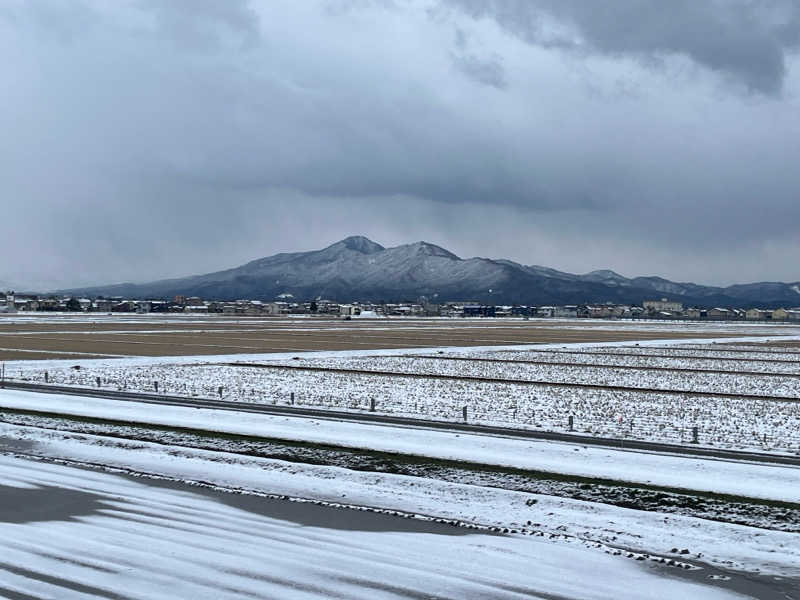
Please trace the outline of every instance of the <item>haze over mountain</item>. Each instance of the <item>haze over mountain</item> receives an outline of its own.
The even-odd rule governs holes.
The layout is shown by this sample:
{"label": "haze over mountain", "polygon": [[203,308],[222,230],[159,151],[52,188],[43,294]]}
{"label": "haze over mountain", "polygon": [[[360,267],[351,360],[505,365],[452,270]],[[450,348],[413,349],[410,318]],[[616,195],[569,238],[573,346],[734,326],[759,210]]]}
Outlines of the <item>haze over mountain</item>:
{"label": "haze over mountain", "polygon": [[467,300],[489,303],[563,304],[567,303],[602,302],[639,303],[643,300],[664,297],[698,305],[761,306],[800,305],[800,282],[790,283],[767,282],[719,287],[674,282],[655,276],[628,278],[609,270],[597,270],[580,276],[537,265],[524,265],[504,259],[473,258],[463,259],[435,244],[420,242],[387,248],[363,236],[351,236],[318,251],[282,253],[252,261],[239,267],[207,274],[140,284],[128,283],[63,291],[95,296],[124,296],[134,298],[170,297],[180,295],[226,300],[242,298],[272,300],[284,293],[301,300],[323,298],[340,301],[395,301],[427,297],[431,302]]}

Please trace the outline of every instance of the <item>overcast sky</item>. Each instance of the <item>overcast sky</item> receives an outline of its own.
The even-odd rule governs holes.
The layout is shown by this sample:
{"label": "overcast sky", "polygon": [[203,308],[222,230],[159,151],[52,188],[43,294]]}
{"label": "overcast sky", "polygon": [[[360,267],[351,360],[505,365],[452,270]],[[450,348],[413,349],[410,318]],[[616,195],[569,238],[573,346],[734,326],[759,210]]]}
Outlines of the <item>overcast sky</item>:
{"label": "overcast sky", "polygon": [[0,199],[0,281],[45,288],[154,279],[208,272],[278,252],[318,249],[349,235],[363,234],[386,246],[428,240],[463,256],[503,258],[576,272],[608,267],[628,276],[653,274],[711,284],[800,278],[800,8],[794,0],[606,0],[106,0],[4,0],[0,5]]}

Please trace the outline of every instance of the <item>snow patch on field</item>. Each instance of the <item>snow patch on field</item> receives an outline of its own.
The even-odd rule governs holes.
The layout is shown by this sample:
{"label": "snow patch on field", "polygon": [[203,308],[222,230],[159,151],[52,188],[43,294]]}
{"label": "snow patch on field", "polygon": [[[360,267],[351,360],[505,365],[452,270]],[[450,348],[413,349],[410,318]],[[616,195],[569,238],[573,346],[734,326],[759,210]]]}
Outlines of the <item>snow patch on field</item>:
{"label": "snow patch on field", "polygon": [[[565,538],[588,540],[655,554],[668,554],[673,547],[689,549],[692,558],[700,555],[709,564],[792,577],[800,576],[800,535],[764,530],[685,517],[646,512],[586,502],[388,474],[356,472],[334,467],[314,466],[207,451],[170,448],[142,442],[100,441],[93,436],[53,437],[38,442],[37,453],[191,481],[203,481],[220,487],[395,510],[477,524],[527,530]],[[163,514],[160,520],[167,529],[181,527],[173,536],[164,531],[159,535],[139,530],[140,522],[122,529],[123,538],[134,534],[143,544],[184,538],[179,530],[218,529],[218,509],[198,512],[188,528],[183,521],[184,511],[173,511],[175,500],[156,503],[143,488],[134,493]],[[50,467],[42,465],[43,474],[25,464],[9,465],[10,459],[0,458],[0,482],[52,485],[54,476]],[[561,555],[560,544],[513,547],[530,561],[511,581],[535,581],[541,558],[551,552]],[[613,586],[614,578],[594,572],[583,580],[583,567],[576,569],[578,562],[562,564],[561,578],[585,585]],[[67,484],[56,478],[58,485],[94,492],[97,476],[75,473]],[[30,529],[0,525],[0,544],[32,535]],[[396,559],[406,560],[409,550],[400,537],[393,543],[385,538],[380,540],[384,554],[388,546]],[[236,536],[227,535],[210,545],[235,555],[240,551]],[[79,529],[71,531],[72,539],[81,539],[95,559],[103,555]],[[470,562],[455,543],[445,553],[462,566]],[[49,533],[68,535],[64,525],[50,529],[50,523],[37,543],[46,548]],[[93,516],[79,519],[96,532],[103,527]],[[482,564],[478,572],[492,576],[501,567]],[[308,550],[302,542],[295,552],[299,561]],[[591,554],[572,554],[574,560],[592,560]],[[148,556],[157,573],[161,573],[159,559]],[[642,591],[625,585],[634,592],[633,598],[643,598]],[[604,590],[599,597],[625,597],[609,593]],[[360,537],[346,533],[347,544]],[[153,519],[136,517],[145,524]],[[174,572],[186,572],[187,564]],[[660,590],[654,597],[665,597]],[[258,544],[263,557],[263,542]]]}
{"label": "snow patch on field", "polygon": [[[373,399],[380,413],[435,420],[461,421],[463,407],[467,407],[469,422],[546,431],[565,431],[571,415],[577,431],[601,437],[633,439],[686,444],[692,439],[692,427],[698,427],[700,443],[708,446],[795,454],[800,452],[800,402],[778,402],[757,398],[702,397],[654,391],[645,392],[445,379],[279,369],[266,369],[220,365],[165,365],[121,366],[111,363],[78,369],[43,369],[10,374],[43,383],[46,370],[50,383],[95,388],[97,377],[106,389],[153,393],[157,382],[158,392],[187,397],[217,397],[221,386],[224,400],[254,404],[288,404],[293,400],[297,405],[355,411],[367,411]],[[586,369],[480,363],[389,357],[327,358],[294,360],[285,364],[333,366],[441,374],[508,375],[522,379],[540,377],[557,382],[626,383],[638,388],[636,377],[660,387],[656,374],[649,379],[647,373],[601,370],[597,375]],[[663,379],[684,388],[723,393],[740,387],[762,396],[782,394],[800,396],[800,379],[730,375],[725,377],[704,374],[679,382],[677,376]]]}
{"label": "snow patch on field", "polygon": [[788,466],[756,464],[592,447],[560,442],[527,440],[384,425],[180,407],[160,406],[155,410],[152,404],[6,390],[0,390],[0,407],[54,412],[59,414],[119,420],[125,422],[168,426],[291,441],[298,441],[419,456],[552,472],[759,498],[795,502],[800,484],[800,468]]}

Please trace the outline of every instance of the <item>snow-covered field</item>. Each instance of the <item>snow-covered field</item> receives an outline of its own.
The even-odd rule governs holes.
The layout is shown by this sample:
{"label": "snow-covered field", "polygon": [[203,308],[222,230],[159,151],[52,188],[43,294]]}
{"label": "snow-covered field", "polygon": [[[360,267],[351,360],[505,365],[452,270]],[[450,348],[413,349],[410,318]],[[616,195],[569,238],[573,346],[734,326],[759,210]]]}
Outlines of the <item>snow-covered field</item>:
{"label": "snow-covered field", "polygon": [[[462,410],[466,405],[470,422],[557,431],[567,431],[569,416],[573,417],[575,430],[597,436],[681,443],[691,442],[693,427],[698,427],[700,444],[708,446],[799,454],[800,450],[800,402],[781,402],[758,398],[696,397],[664,393],[555,387],[543,385],[515,384],[362,374],[209,365],[151,364],[139,365],[106,361],[79,369],[47,367],[48,382],[95,388],[97,377],[106,389],[154,392],[157,383],[159,392],[181,396],[217,397],[221,386],[224,400],[253,403],[288,404],[293,400],[298,405],[365,411],[374,399],[377,412],[440,420],[462,420]],[[673,373],[490,363],[385,356],[355,357],[351,355],[340,358],[304,358],[289,363],[391,371],[447,373],[563,382],[662,387],[699,391],[746,393],[797,397],[800,379],[743,375]],[[24,379],[43,382],[45,368],[23,370]]]}
{"label": "snow-covered field", "polygon": [[736,350],[724,348],[719,344],[703,347],[699,347],[695,345],[689,346],[654,347],[631,347],[597,348],[587,349],[587,352],[595,352],[600,353],[611,352],[616,353],[665,355],[683,357],[706,357],[710,356],[720,359],[743,359],[749,361],[767,360],[772,361],[791,361],[800,365],[800,359],[796,352],[785,352],[778,348],[774,349],[768,355],[745,350]]}
{"label": "snow-covered field", "polygon": [[739,351],[762,353],[771,352],[780,352],[793,355],[796,360],[800,355],[800,346],[791,346],[793,347],[782,346],[780,339],[775,339],[772,344],[735,342],[731,343],[721,342],[710,346],[707,344],[681,344],[681,347],[686,348],[706,350],[710,348],[716,351]]}
{"label": "snow-covered field", "polygon": [[[279,460],[134,436],[129,441],[100,431],[60,431],[27,416],[28,421],[0,425],[0,597],[131,597],[374,598],[423,597],[474,598],[731,598],[731,589],[717,588],[738,569],[788,581],[800,581],[800,534],[770,529],[768,520],[739,524],[684,514],[637,510],[563,495],[549,495],[464,482]],[[379,412],[460,422],[465,405],[469,421],[565,432],[571,415],[577,432],[609,437],[687,443],[697,425],[701,445],[800,454],[800,402],[612,390],[430,378],[430,374],[677,389],[723,393],[800,396],[797,378],[746,374],[767,370],[795,374],[794,363],[768,362],[799,358],[790,351],[747,353],[743,347],[717,352],[696,341],[588,344],[557,345],[504,348],[353,351],[260,356],[149,358],[8,363],[5,375],[35,381],[80,386],[147,391],[179,395],[217,398],[246,403],[294,404],[367,412],[373,399]],[[749,506],[797,503],[798,468],[694,458],[370,424],[179,407],[0,389],[0,407],[202,431],[322,445],[485,465],[487,469],[512,468],[683,491],[703,502],[703,493],[727,494]],[[238,491],[303,499],[294,512],[276,508],[245,509],[228,493],[227,499],[193,491],[44,461],[90,464]],[[279,364],[416,373],[419,377],[243,367],[218,364],[238,360]],[[467,357],[600,364],[601,368],[447,360],[410,356],[424,352],[441,358],[451,352]],[[407,526],[371,525],[363,507],[423,515],[427,520],[402,519]],[[500,537],[462,528],[450,536],[429,519],[443,519],[515,531]],[[615,364],[729,370],[729,374],[625,370]],[[345,519],[324,520],[318,502],[352,506]],[[706,564],[700,572],[664,567],[663,557]],[[28,453],[45,460],[21,460]]]}
{"label": "snow-covered field", "polygon": [[[642,348],[636,354],[628,353],[623,356],[611,354],[607,352],[592,352],[588,349],[577,352],[559,352],[555,350],[543,351],[533,350],[486,352],[488,351],[471,351],[443,354],[460,357],[487,358],[521,361],[543,361],[612,366],[625,366],[679,369],[699,369],[715,371],[754,372],[800,374],[800,364],[791,363],[769,362],[767,355],[748,355],[749,359],[764,359],[760,360],[735,361],[718,358],[715,353],[713,359],[684,358],[677,356],[664,357],[664,352],[653,352],[656,348],[648,348],[649,352]],[[616,346],[613,351],[626,350],[625,346]],[[420,356],[429,353],[420,351]]]}
{"label": "snow-covered field", "polygon": [[[235,496],[229,502],[217,495],[172,488],[105,473],[0,456],[0,488],[7,496],[25,498],[34,510],[20,510],[21,522],[0,521],[1,563],[0,596],[20,598],[81,598],[94,597],[157,598],[426,598],[524,598],[543,597],[609,599],[683,597],[730,598],[736,595],[723,590],[664,576],[634,561],[573,543],[555,543],[531,537],[448,533],[445,526],[431,527],[431,533],[400,518],[393,528],[390,517],[375,518],[353,511],[349,527],[335,528],[334,509],[305,503],[288,510],[267,499],[261,503],[263,513],[238,507]],[[45,504],[48,495],[67,497],[74,504],[56,519],[35,511],[36,503]],[[563,577],[568,568],[574,575]]]}
{"label": "snow-covered field", "polygon": [[[361,472],[138,442],[34,431],[18,434],[41,456],[97,464],[140,473],[154,473],[180,481],[201,481],[228,489],[402,512],[487,526],[502,527],[526,534],[500,537],[481,535],[439,536],[428,533],[357,531],[334,531],[308,522],[314,515],[305,515],[304,526],[237,510],[195,496],[97,473],[0,456],[0,486],[40,487],[57,497],[54,487],[94,494],[92,511],[67,505],[56,509],[77,512],[56,518],[35,514],[35,503],[28,501],[19,511],[33,508],[34,516],[16,524],[0,518],[0,545],[5,563],[26,565],[26,572],[5,581],[19,590],[66,598],[52,589],[63,581],[103,589],[120,585],[134,597],[183,597],[190,592],[199,597],[224,597],[250,593],[258,597],[293,597],[290,580],[314,584],[308,597],[404,597],[416,593],[423,597],[531,597],[535,592],[569,598],[620,598],[715,597],[712,589],[685,588],[675,580],[662,581],[649,570],[658,555],[705,562],[710,565],[793,578],[800,575],[799,535],[553,497],[380,473]],[[610,546],[628,548],[643,559],[624,561],[607,555]],[[336,574],[344,572],[354,575],[344,589]],[[629,576],[652,588],[645,592],[630,583]],[[703,569],[698,580],[706,582],[714,570]],[[374,585],[377,580],[391,585],[394,594]],[[687,548],[686,555],[674,555],[672,548]],[[16,435],[7,425],[1,435]],[[57,572],[56,583],[45,577]]]}
{"label": "snow-covered field", "polygon": [[[36,393],[13,390],[0,390],[0,407],[92,418],[103,418],[131,424],[147,424],[175,428],[351,448],[486,465],[534,470],[593,478],[597,478],[776,501],[796,502],[800,482],[800,468],[786,465],[764,465],[673,455],[655,454],[550,441],[499,437],[425,429],[404,428],[372,423],[357,423],[315,418],[283,416],[170,406],[153,408],[152,404],[67,395]],[[29,433],[31,440],[42,441],[45,434]],[[4,426],[0,424],[0,436]]]}
{"label": "snow-covered field", "polygon": [[292,366],[316,366],[329,368],[471,377],[584,384],[710,392],[726,394],[750,394],[766,396],[786,396],[800,399],[800,377],[791,377],[742,375],[738,373],[698,373],[650,371],[609,367],[605,368],[556,365],[453,360],[404,356],[400,357],[382,357],[307,359],[284,361],[267,361],[268,364],[284,364]]}

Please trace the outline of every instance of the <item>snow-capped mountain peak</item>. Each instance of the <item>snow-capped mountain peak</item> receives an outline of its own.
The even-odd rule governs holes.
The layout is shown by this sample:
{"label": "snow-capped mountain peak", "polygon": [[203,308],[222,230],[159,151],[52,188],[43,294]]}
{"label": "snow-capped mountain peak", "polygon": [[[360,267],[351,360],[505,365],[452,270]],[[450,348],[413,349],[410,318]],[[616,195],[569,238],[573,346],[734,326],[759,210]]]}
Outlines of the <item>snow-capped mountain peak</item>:
{"label": "snow-capped mountain peak", "polygon": [[597,270],[580,276],[540,266],[526,266],[509,260],[480,258],[463,259],[438,245],[423,241],[387,248],[363,236],[351,236],[320,250],[279,254],[255,260],[236,268],[187,278],[158,281],[146,284],[125,284],[66,291],[92,295],[126,295],[132,297],[170,297],[176,295],[195,295],[210,299],[228,299],[245,298],[272,300],[279,294],[292,294],[295,300],[322,297],[343,301],[391,301],[413,299],[423,296],[455,301],[462,300],[494,303],[545,304],[567,304],[605,302],[637,303],[656,297],[668,297],[689,304],[736,306],[756,304],[782,304],[795,305],[800,294],[800,284],[760,283],[722,287],[703,286],[691,283],[677,283],[658,277],[638,277],[629,279],[611,270]]}
{"label": "snow-capped mountain peak", "polygon": [[385,248],[379,244],[363,236],[356,235],[348,237],[333,245],[341,245],[349,249],[365,254],[371,254],[385,250]]}

